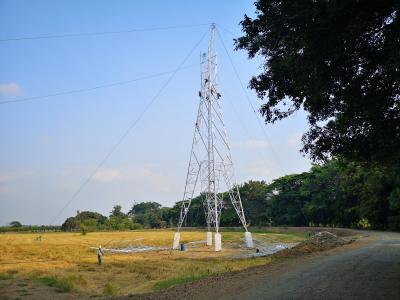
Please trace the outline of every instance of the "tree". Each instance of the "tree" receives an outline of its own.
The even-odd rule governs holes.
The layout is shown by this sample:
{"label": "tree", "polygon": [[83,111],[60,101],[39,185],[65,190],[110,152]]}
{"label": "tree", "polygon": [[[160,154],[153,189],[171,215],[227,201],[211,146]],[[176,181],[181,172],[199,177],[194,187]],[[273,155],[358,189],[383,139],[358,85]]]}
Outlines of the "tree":
{"label": "tree", "polygon": [[245,16],[241,23],[245,35],[235,40],[236,49],[246,49],[250,58],[260,55],[265,59],[262,73],[250,80],[250,87],[255,90],[260,98],[268,99],[260,108],[267,124],[290,116],[302,107],[308,113],[309,131],[303,135],[303,152],[309,154],[313,160],[322,161],[333,156],[343,156],[360,161],[374,161],[386,165],[399,164],[400,158],[400,81],[400,19],[399,15],[400,1],[393,0],[379,1],[354,0],[344,1],[303,1],[281,0],[256,0],[256,18]]}
{"label": "tree", "polygon": [[161,207],[161,204],[160,204],[156,202],[142,202],[140,203],[134,204],[128,214],[132,216],[136,214],[143,214],[147,212],[154,212],[158,211]]}
{"label": "tree", "polygon": [[63,231],[70,231],[79,227],[75,217],[70,217],[66,219],[62,225],[61,228]]}
{"label": "tree", "polygon": [[119,205],[115,205],[114,204],[113,209],[110,214],[110,217],[126,217],[126,214],[122,212],[122,207]]}
{"label": "tree", "polygon": [[[268,185],[263,181],[250,181],[245,183],[239,187],[240,194],[244,209],[247,223],[254,225],[265,225],[267,221],[267,204]],[[241,224],[235,210],[232,208],[233,224],[229,225],[236,225]],[[229,196],[226,196],[228,207],[231,207]]]}
{"label": "tree", "polygon": [[304,215],[302,209],[305,204],[310,198],[302,192],[302,188],[309,175],[308,173],[303,173],[301,174],[294,174],[281,177],[273,181],[268,187],[266,195],[267,206],[266,215],[271,218],[275,225],[279,225],[302,226],[306,225],[306,220]]}
{"label": "tree", "polygon": [[22,227],[22,224],[18,221],[13,221],[9,223],[9,226],[14,227]]}
{"label": "tree", "polygon": [[62,223],[61,229],[64,231],[69,231],[73,230],[82,229],[82,227],[85,227],[85,230],[89,230],[92,231],[98,229],[106,223],[107,219],[108,218],[96,212],[86,211],[80,212],[78,211],[76,216],[67,218],[63,224]]}

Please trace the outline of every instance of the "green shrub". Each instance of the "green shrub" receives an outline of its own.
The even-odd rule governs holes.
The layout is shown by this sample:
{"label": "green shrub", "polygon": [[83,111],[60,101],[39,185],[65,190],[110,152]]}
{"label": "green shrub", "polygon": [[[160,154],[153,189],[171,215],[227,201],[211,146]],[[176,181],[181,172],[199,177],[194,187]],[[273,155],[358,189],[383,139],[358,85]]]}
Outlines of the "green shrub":
{"label": "green shrub", "polygon": [[57,288],[57,291],[62,292],[68,292],[72,290],[73,288],[73,284],[71,280],[67,278],[60,278],[53,276],[47,276],[39,278],[38,277],[38,282],[39,282],[44,285]]}
{"label": "green shrub", "polygon": [[81,235],[86,235],[87,233],[87,231],[86,226],[82,225],[80,227]]}
{"label": "green shrub", "polygon": [[0,273],[0,280],[7,280],[12,278],[14,277],[10,274],[4,273]]}
{"label": "green shrub", "polygon": [[131,228],[132,230],[136,230],[143,229],[143,225],[138,223],[132,223]]}
{"label": "green shrub", "polygon": [[116,295],[118,291],[117,287],[116,287],[110,283],[107,283],[104,288],[103,293],[103,294],[107,296],[111,296]]}

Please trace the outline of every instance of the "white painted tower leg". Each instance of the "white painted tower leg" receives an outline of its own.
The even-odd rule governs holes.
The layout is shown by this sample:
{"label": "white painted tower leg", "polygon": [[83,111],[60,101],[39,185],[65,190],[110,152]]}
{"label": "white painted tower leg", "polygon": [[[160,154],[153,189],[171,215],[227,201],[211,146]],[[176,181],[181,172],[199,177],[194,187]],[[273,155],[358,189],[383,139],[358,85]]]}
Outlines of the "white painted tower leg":
{"label": "white painted tower leg", "polygon": [[246,231],[245,234],[245,243],[247,248],[253,248],[253,241],[251,232]]}
{"label": "white painted tower leg", "polygon": [[207,232],[206,241],[206,245],[208,246],[212,246],[212,232]]}
{"label": "white painted tower leg", "polygon": [[178,232],[176,232],[174,236],[173,245],[173,249],[175,250],[179,248],[180,237],[180,233]]}
{"label": "white painted tower leg", "polygon": [[215,233],[215,251],[221,251],[222,247],[221,246],[222,242],[221,244],[221,234],[219,233]]}

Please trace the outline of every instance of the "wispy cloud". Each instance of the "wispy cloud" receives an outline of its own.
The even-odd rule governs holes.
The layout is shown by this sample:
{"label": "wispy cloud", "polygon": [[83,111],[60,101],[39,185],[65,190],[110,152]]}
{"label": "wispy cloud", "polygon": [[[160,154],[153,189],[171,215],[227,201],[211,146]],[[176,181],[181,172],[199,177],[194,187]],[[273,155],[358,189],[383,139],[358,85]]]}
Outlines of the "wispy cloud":
{"label": "wispy cloud", "polygon": [[270,147],[270,145],[266,140],[258,139],[249,139],[244,141],[233,143],[233,146],[237,148],[243,148],[252,150],[259,149],[266,149]]}
{"label": "wispy cloud", "polygon": [[104,182],[109,182],[118,181],[125,178],[124,177],[122,173],[121,172],[121,171],[114,169],[108,169],[104,170],[101,170],[96,173],[93,178],[95,181]]}
{"label": "wispy cloud", "polygon": [[22,90],[20,86],[18,84],[14,83],[0,83],[0,95],[18,95],[20,94]]}
{"label": "wispy cloud", "polygon": [[34,172],[24,171],[10,171],[8,172],[1,172],[0,175],[0,184],[12,181],[14,181],[30,176],[34,176],[35,174]]}
{"label": "wispy cloud", "polygon": [[112,168],[100,170],[93,176],[93,181],[97,182],[106,183],[110,183],[125,182],[129,181],[133,185],[154,189],[159,191],[168,192],[176,188],[177,186],[176,178],[170,174],[165,173],[160,170],[147,167],[139,167],[134,169],[130,168]]}

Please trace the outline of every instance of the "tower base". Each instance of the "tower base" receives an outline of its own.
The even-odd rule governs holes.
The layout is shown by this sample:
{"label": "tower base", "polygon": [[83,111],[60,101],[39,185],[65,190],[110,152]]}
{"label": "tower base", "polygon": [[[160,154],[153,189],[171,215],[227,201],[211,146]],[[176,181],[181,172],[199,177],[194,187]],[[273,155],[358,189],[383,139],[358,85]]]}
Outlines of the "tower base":
{"label": "tower base", "polygon": [[173,245],[173,247],[171,247],[175,250],[177,250],[179,247],[180,237],[180,233],[178,232],[176,232],[174,236]]}
{"label": "tower base", "polygon": [[246,230],[245,235],[245,243],[247,248],[251,248],[255,247],[253,245],[253,241],[251,232],[247,232]]}
{"label": "tower base", "polygon": [[206,245],[208,246],[212,246],[212,232],[207,232],[206,241]]}
{"label": "tower base", "polygon": [[219,233],[215,233],[214,237],[215,239],[215,251],[221,251],[222,247],[221,238],[221,234]]}

